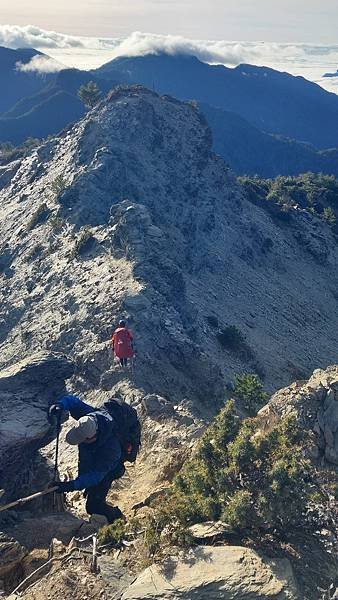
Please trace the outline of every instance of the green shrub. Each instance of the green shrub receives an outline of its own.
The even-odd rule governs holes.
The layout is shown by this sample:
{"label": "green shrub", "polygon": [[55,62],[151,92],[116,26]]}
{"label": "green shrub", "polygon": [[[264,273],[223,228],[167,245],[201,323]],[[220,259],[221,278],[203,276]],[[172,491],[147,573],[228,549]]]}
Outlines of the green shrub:
{"label": "green shrub", "polygon": [[48,223],[53,231],[61,231],[65,225],[66,223],[65,219],[56,215],[53,215],[49,218]]}
{"label": "green shrub", "polygon": [[221,515],[221,519],[228,524],[234,529],[238,528],[239,526],[244,529],[249,527],[254,519],[252,503],[253,505],[252,494],[248,491],[240,490],[235,492],[233,496],[229,500]]}
{"label": "green shrub", "polygon": [[263,391],[263,386],[259,378],[256,374],[243,374],[236,376],[235,381],[234,396],[243,402],[245,408],[248,412],[250,416],[253,416],[257,411],[260,408],[265,404],[268,398],[267,393]]}
{"label": "green shrub", "polygon": [[64,192],[68,185],[66,181],[62,175],[58,175],[53,181],[50,187],[52,192],[54,193],[57,199],[58,199],[60,195]]}
{"label": "green shrub", "polygon": [[328,223],[332,226],[336,225],[337,221],[337,219],[333,210],[331,207],[325,207],[323,210],[322,218]]}
{"label": "green shrub", "polygon": [[108,544],[117,545],[121,543],[125,535],[126,531],[126,527],[125,523],[122,519],[118,519],[111,524],[103,527],[99,530],[98,536],[98,540],[101,546],[102,545]]}
{"label": "green shrub", "polygon": [[217,338],[223,347],[232,350],[237,350],[241,348],[245,342],[245,338],[241,331],[235,325],[231,325],[219,330],[217,334]]}
{"label": "green shrub", "polygon": [[296,176],[281,176],[274,179],[264,179],[257,177],[251,177],[247,176],[238,178],[248,199],[252,202],[261,204],[266,200],[266,206],[269,211],[274,206],[281,214],[290,213],[299,207],[311,214],[315,214],[321,217],[331,225],[335,225],[337,216],[338,206],[338,180],[334,175],[317,174],[309,172]]}
{"label": "green shrub", "polygon": [[245,361],[250,361],[254,359],[254,353],[247,342],[245,337],[238,327],[234,325],[230,325],[222,329],[219,329],[216,335],[217,338],[222,347],[236,355],[240,358]]}
{"label": "green shrub", "polygon": [[234,404],[231,400],[218,415],[202,437],[195,454],[183,467],[174,480],[171,490],[154,508],[154,513],[147,526],[147,540],[152,552],[157,552],[169,529],[172,540],[176,529],[182,544],[187,538],[187,527],[194,523],[221,519],[229,524],[241,537],[260,532],[272,532],[281,539],[295,527],[305,527],[307,508],[311,495],[311,487],[309,483],[310,464],[303,455],[304,436],[293,416],[284,417],[271,431],[261,431],[258,419],[248,418],[241,423],[235,413]]}
{"label": "green shrub", "polygon": [[72,258],[82,254],[88,249],[94,240],[91,230],[88,226],[82,227],[82,229],[76,241],[71,254]]}
{"label": "green shrub", "polygon": [[90,81],[86,84],[81,85],[78,91],[78,96],[87,108],[93,108],[100,98],[101,93],[95,81]]}

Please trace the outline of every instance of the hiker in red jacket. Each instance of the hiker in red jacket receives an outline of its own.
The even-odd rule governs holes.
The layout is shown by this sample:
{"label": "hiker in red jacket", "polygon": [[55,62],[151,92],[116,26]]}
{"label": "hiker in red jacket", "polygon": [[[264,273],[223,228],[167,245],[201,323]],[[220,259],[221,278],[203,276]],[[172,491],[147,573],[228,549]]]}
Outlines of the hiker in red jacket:
{"label": "hiker in red jacket", "polygon": [[126,328],[126,324],[124,320],[121,320],[118,327],[115,331],[112,336],[112,341],[113,351],[114,355],[118,358],[122,367],[127,366],[128,360],[133,357],[133,336],[131,331]]}

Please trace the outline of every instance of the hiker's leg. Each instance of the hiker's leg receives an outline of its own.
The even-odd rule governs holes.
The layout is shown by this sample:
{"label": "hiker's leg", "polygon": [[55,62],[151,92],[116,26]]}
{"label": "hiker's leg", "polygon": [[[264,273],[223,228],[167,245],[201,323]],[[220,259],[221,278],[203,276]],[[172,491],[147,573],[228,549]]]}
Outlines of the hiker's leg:
{"label": "hiker's leg", "polygon": [[107,519],[110,524],[118,518],[123,518],[123,514],[118,507],[113,507],[106,503],[106,497],[110,488],[112,481],[117,478],[115,473],[109,473],[98,485],[88,488],[87,493],[86,510],[88,514],[97,514],[104,515]]}
{"label": "hiker's leg", "polygon": [[100,483],[87,489],[87,494],[86,509],[89,514],[105,514],[106,501],[106,497],[110,488],[112,480],[112,474],[110,473],[105,476],[105,477]]}

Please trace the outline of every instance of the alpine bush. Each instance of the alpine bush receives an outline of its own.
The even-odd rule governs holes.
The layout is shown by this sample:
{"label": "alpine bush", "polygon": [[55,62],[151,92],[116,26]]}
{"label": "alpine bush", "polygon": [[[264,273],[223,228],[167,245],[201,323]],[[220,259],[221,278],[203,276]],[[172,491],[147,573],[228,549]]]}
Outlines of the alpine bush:
{"label": "alpine bush", "polygon": [[325,207],[323,210],[322,218],[329,224],[333,226],[336,225],[337,221],[336,215],[331,207]]}
{"label": "alpine bush", "polygon": [[282,215],[285,213],[290,213],[298,207],[306,211],[311,214],[319,216],[331,226],[335,226],[338,213],[338,179],[334,176],[321,173],[313,173],[309,172],[296,176],[280,176],[273,179],[263,179],[259,177],[246,176],[238,177],[239,181],[243,187],[247,197],[251,202],[265,205],[268,210],[274,207]]}
{"label": "alpine bush", "polygon": [[101,93],[96,82],[90,81],[86,84],[81,85],[78,91],[78,96],[85,106],[90,109],[93,108],[100,98]]}
{"label": "alpine bush", "polygon": [[74,246],[71,253],[71,257],[74,258],[84,253],[89,249],[92,244],[94,240],[90,227],[84,226],[81,231],[75,242]]}
{"label": "alpine bush", "polygon": [[98,538],[100,545],[104,545],[108,544],[117,545],[121,543],[125,535],[126,531],[126,525],[122,519],[118,519],[112,523],[102,527],[99,531]]}
{"label": "alpine bush", "polygon": [[66,181],[62,175],[57,175],[59,176],[56,176],[52,183],[50,187],[56,198],[57,199],[58,199],[68,186],[67,182]]}
{"label": "alpine bush", "polygon": [[237,375],[235,380],[234,397],[243,402],[244,407],[248,412],[250,416],[253,416],[257,411],[260,408],[265,404],[268,398],[268,394],[263,390],[263,386],[259,378],[256,374],[244,374],[240,375]]}
{"label": "alpine bush", "polygon": [[233,350],[236,350],[241,348],[245,342],[245,338],[239,328],[233,325],[231,325],[219,330],[217,334],[217,338],[223,347]]}
{"label": "alpine bush", "polygon": [[310,463],[303,455],[302,445],[304,440],[295,418],[291,416],[285,417],[269,431],[261,431],[258,418],[248,418],[241,422],[236,415],[233,401],[229,401],[203,435],[193,457],[187,461],[175,479],[171,491],[154,508],[154,514],[148,523],[147,532],[152,553],[157,551],[161,544],[162,532],[170,531],[172,539],[176,530],[181,541],[188,539],[184,534],[190,524],[212,520],[221,520],[229,524],[239,536],[262,532],[271,532],[282,539],[289,530],[304,525],[311,492],[309,481]]}

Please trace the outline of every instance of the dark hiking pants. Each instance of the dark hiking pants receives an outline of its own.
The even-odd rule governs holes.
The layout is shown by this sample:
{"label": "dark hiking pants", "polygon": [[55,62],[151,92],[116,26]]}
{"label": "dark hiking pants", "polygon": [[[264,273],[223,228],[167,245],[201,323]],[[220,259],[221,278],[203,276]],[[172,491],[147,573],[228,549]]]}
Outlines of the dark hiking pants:
{"label": "dark hiking pants", "polygon": [[104,515],[110,524],[117,519],[123,517],[122,513],[118,507],[114,507],[106,503],[106,498],[112,482],[120,477],[124,474],[124,466],[121,464],[118,469],[113,472],[108,473],[100,483],[85,490],[86,502],[86,510],[88,514],[95,514]]}

